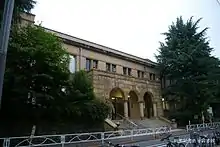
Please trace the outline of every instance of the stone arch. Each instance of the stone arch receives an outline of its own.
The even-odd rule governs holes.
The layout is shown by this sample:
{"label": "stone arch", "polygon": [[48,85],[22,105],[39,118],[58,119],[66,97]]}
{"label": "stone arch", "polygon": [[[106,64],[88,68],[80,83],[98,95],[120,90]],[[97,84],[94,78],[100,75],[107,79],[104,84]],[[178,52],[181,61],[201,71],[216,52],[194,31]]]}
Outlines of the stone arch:
{"label": "stone arch", "polygon": [[129,93],[128,102],[128,116],[133,119],[139,119],[141,117],[140,114],[139,100],[138,93],[137,93],[133,90],[132,89]]}
{"label": "stone arch", "polygon": [[121,88],[117,87],[114,88],[113,87],[109,93],[111,99],[112,96],[114,96],[118,98],[123,98],[124,99],[125,98],[125,94],[123,90]]}
{"label": "stone arch", "polygon": [[149,92],[145,92],[143,98],[145,107],[144,108],[144,116],[148,118],[150,118],[154,116],[153,101],[153,94],[152,93],[148,91]]}
{"label": "stone arch", "polygon": [[118,87],[116,87],[112,89],[109,94],[109,99],[112,105],[112,119],[118,119],[122,118],[119,116],[124,116],[124,105],[125,95],[123,91],[123,90]]}
{"label": "stone arch", "polygon": [[132,89],[128,92],[131,93],[129,92],[134,92],[138,97],[138,101],[141,101],[140,96],[140,92],[136,89]]}

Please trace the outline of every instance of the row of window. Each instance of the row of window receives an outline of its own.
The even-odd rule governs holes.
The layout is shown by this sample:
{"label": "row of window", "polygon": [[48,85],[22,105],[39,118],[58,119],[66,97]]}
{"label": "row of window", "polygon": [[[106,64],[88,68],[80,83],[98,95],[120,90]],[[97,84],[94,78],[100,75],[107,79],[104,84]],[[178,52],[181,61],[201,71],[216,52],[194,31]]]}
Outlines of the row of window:
{"label": "row of window", "polygon": [[[98,61],[96,60],[86,59],[86,70],[89,70],[93,68],[98,69]],[[106,71],[110,72],[114,72],[115,74],[116,70],[116,66],[115,64],[107,63],[106,64]],[[127,67],[123,67],[123,75],[133,76],[132,75],[132,69]],[[142,71],[138,70],[137,73],[138,78],[144,78],[144,71]],[[156,75],[152,73],[150,73],[149,76],[150,76],[150,80],[156,80]]]}
{"label": "row of window", "polygon": [[116,72],[116,65],[114,64],[106,63],[106,71],[111,72]]}
{"label": "row of window", "polygon": [[90,70],[94,68],[97,69],[98,69],[98,61],[96,60],[86,59],[86,70]]}
{"label": "row of window", "polygon": [[[98,60],[94,60],[86,58],[86,68],[84,69],[89,70],[94,69],[98,69]],[[74,56],[70,56],[70,62],[69,69],[70,67],[70,72],[74,73],[76,69],[76,61]],[[115,64],[107,63],[106,64],[106,71],[111,72],[117,73],[116,72],[116,66]],[[128,67],[123,67],[123,75],[133,76],[132,75],[132,69]],[[144,78],[144,71],[142,71],[138,70],[137,73],[137,77],[140,78]],[[156,80],[156,75],[152,73],[149,74],[150,80]]]}

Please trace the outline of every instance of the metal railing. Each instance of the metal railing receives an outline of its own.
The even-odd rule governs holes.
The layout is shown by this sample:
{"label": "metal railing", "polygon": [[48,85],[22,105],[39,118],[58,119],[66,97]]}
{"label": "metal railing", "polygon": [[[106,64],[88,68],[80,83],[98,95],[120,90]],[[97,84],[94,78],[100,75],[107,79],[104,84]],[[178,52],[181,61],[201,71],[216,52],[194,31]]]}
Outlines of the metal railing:
{"label": "metal railing", "polygon": [[138,125],[133,122],[127,118],[117,113],[116,115],[123,119],[123,122],[127,125],[129,129],[138,129]]}
{"label": "metal railing", "polygon": [[[161,127],[159,128],[149,128],[145,129],[125,130],[118,131],[100,132],[89,133],[73,134],[53,135],[34,136],[30,137],[31,136],[18,137],[0,138],[0,142],[2,143],[2,145],[0,144],[0,146],[7,147],[18,147],[24,146],[22,147],[33,146],[37,147],[42,146],[56,146],[58,145],[63,147],[66,145],[71,144],[88,143],[93,144],[95,143],[100,145],[105,143],[104,142],[108,140],[127,139],[132,140],[135,138],[134,137],[150,135],[158,135],[168,133],[172,130],[168,127]],[[85,145],[88,146],[90,145]]]}
{"label": "metal railing", "polygon": [[220,128],[220,122],[212,122],[214,123],[210,123],[196,124],[191,124],[186,126],[187,133],[189,131],[194,131],[198,130],[196,131],[200,130],[213,129]]}

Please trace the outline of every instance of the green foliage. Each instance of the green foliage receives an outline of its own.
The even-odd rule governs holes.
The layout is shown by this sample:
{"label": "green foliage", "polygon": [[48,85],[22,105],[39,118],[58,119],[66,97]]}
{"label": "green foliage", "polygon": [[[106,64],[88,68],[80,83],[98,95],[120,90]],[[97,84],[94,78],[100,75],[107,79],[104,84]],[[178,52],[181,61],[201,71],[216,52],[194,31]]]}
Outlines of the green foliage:
{"label": "green foliage", "polygon": [[[30,12],[31,10],[32,8],[33,10],[35,3],[36,5],[36,1],[32,0],[15,0],[15,2],[13,14],[13,20],[15,20],[15,21],[19,19],[19,16],[20,12]],[[5,0],[1,0],[0,3],[0,23],[2,19],[2,15],[3,13]]]}
{"label": "green foliage", "polygon": [[169,28],[168,32],[162,34],[166,36],[165,43],[160,43],[159,53],[156,57],[158,62],[161,73],[161,77],[165,77],[168,79],[173,81],[172,84],[167,87],[163,90],[164,95],[169,99],[170,97],[176,101],[182,101],[181,107],[183,111],[186,110],[192,112],[190,117],[196,114],[198,114],[207,109],[208,105],[215,99],[218,92],[217,88],[218,84],[217,82],[220,74],[219,65],[219,60],[211,55],[212,49],[209,45],[209,43],[206,38],[206,28],[198,32],[199,27],[197,26],[201,19],[200,19],[195,22],[194,23],[191,17],[187,22],[183,21],[182,17],[179,17]]}
{"label": "green foliage", "polygon": [[[69,68],[68,70],[69,58],[68,53],[66,52],[58,38],[52,34],[45,32],[42,28],[38,27],[34,27],[28,26],[29,27],[13,30],[11,34],[10,41],[8,49],[7,61],[4,84],[3,100],[3,109],[15,115],[12,116],[20,116],[19,114],[25,113],[34,118],[33,111],[39,112],[44,112],[48,113],[54,111],[63,100],[64,95],[61,90],[64,85],[68,83],[69,77]],[[10,105],[14,105],[14,109],[11,110]],[[38,113],[39,116],[41,113]]]}
{"label": "green foliage", "polygon": [[69,94],[72,96],[75,96],[71,99],[74,99],[74,101],[83,100],[93,100],[95,97],[93,91],[92,81],[89,78],[86,72],[84,71],[80,71],[78,72],[77,72],[71,76],[71,81],[70,85],[71,85],[69,90]]}
{"label": "green foliage", "polygon": [[66,90],[67,96],[67,102],[68,106],[66,110],[67,110],[67,114],[69,114],[69,118],[75,121],[77,120],[80,121],[85,121],[83,122],[92,121],[96,122],[99,121],[103,121],[107,116],[109,111],[109,107],[103,102],[96,98],[94,94],[93,89],[92,83],[88,75],[85,71],[81,71],[77,72],[71,76],[70,85]]}
{"label": "green foliage", "polygon": [[10,121],[27,121],[33,124],[38,124],[43,121],[45,122],[70,123],[68,122],[80,123],[103,122],[109,111],[109,107],[103,102],[98,100],[95,96],[93,90],[92,83],[85,71],[80,71],[70,75],[69,68],[69,55],[66,50],[62,46],[62,42],[54,35],[45,31],[43,28],[35,26],[26,26],[28,27],[12,29],[8,50],[7,61],[4,84],[1,114],[1,118]]}

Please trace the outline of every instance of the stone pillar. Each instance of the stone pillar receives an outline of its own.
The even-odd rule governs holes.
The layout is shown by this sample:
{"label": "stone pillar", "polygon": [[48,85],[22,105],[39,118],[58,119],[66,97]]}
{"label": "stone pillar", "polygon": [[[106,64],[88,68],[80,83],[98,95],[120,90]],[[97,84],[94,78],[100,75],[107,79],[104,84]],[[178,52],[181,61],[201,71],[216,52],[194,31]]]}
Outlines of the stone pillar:
{"label": "stone pillar", "polygon": [[145,118],[144,117],[144,106],[143,102],[139,102],[140,114],[141,119]]}
{"label": "stone pillar", "polygon": [[124,102],[124,117],[128,118],[128,101],[126,99]]}
{"label": "stone pillar", "polygon": [[81,60],[80,56],[76,56],[76,71],[82,70],[81,69],[81,65],[80,67],[81,61],[79,60]]}
{"label": "stone pillar", "polygon": [[93,69],[93,60],[89,60],[91,61],[90,70]]}
{"label": "stone pillar", "polygon": [[83,69],[82,62],[82,48],[79,48],[79,57],[78,55],[79,61],[79,70],[82,70]]}
{"label": "stone pillar", "polygon": [[154,101],[153,106],[154,117],[157,117],[157,103],[155,102]]}

